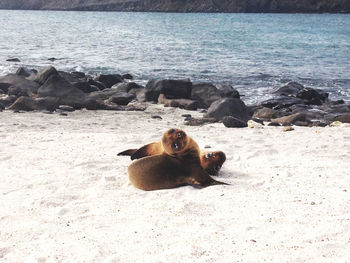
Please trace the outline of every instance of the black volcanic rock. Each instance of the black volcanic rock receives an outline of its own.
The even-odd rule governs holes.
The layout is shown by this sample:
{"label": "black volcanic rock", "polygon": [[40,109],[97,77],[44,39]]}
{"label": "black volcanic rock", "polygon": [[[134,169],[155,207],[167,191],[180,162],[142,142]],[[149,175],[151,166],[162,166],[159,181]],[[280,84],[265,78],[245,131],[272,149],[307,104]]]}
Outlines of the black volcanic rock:
{"label": "black volcanic rock", "polygon": [[24,111],[43,110],[47,110],[52,111],[56,109],[58,105],[58,98],[47,97],[43,98],[33,98],[21,96],[12,105],[8,107],[9,110],[18,111]]}
{"label": "black volcanic rock", "polygon": [[219,121],[220,120],[221,120],[226,116],[231,116],[236,118],[237,119],[247,122],[250,118],[249,110],[241,99],[231,98],[226,98],[213,102],[211,106],[210,106],[206,115],[206,117],[209,117],[214,118]]}
{"label": "black volcanic rock", "polygon": [[231,116],[225,116],[222,121],[225,127],[232,128],[241,128],[248,127],[247,123],[239,119],[235,118]]}
{"label": "black volcanic rock", "polygon": [[21,76],[27,77],[34,73],[33,71],[25,67],[19,67],[16,72],[15,74]]}
{"label": "black volcanic rock", "polygon": [[123,92],[115,94],[108,99],[109,104],[110,103],[114,103],[120,105],[124,105],[124,106],[129,104],[136,96],[134,94],[124,93],[126,92]]}
{"label": "black volcanic rock", "polygon": [[76,82],[72,83],[73,86],[79,89],[85,93],[89,93],[97,91],[99,91],[99,89],[95,86],[91,86],[88,82],[80,81],[78,82]]}
{"label": "black volcanic rock", "polygon": [[23,76],[19,76],[15,74],[10,74],[3,77],[0,77],[0,88],[4,91],[6,92],[6,87],[7,85],[7,90],[11,90],[16,89],[16,93],[20,93],[24,95],[26,94],[28,95],[31,93],[36,93],[39,87],[39,84],[33,81],[27,79]]}
{"label": "black volcanic rock", "polygon": [[220,99],[221,97],[220,91],[212,84],[210,83],[199,83],[197,84],[193,84],[191,94],[191,99],[199,102],[199,107],[202,108],[209,108],[211,104],[215,101]]}
{"label": "black volcanic rock", "polygon": [[51,75],[47,80],[38,90],[38,95],[41,97],[51,97],[58,98],[58,105],[68,105],[73,107],[77,109],[83,108],[92,109],[97,109],[100,105],[94,100],[88,97],[87,94],[75,87],[62,77],[58,75]]}
{"label": "black volcanic rock", "polygon": [[9,58],[11,59],[6,59],[7,62],[19,62],[21,61],[17,58]]}
{"label": "black volcanic rock", "polygon": [[298,93],[300,91],[305,88],[304,87],[304,86],[299,83],[295,82],[289,82],[283,86],[279,88],[272,92],[275,94],[277,94],[281,96],[293,96],[295,97]]}
{"label": "black volcanic rock", "polygon": [[188,99],[191,97],[192,83],[191,81],[187,79],[181,80],[163,79],[165,80],[151,80],[146,84],[145,91],[145,97],[147,101],[152,101],[157,102],[158,98],[161,93],[165,95],[167,99],[178,99],[183,98]]}
{"label": "black volcanic rock", "polygon": [[117,83],[123,82],[123,77],[117,74],[102,74],[98,76],[93,80],[101,82],[107,87],[105,88],[110,88]]}
{"label": "black volcanic rock", "polygon": [[261,106],[266,107],[272,109],[280,109],[287,108],[293,105],[300,104],[304,104],[304,100],[303,100],[299,98],[283,96],[279,97],[267,100],[260,103]]}

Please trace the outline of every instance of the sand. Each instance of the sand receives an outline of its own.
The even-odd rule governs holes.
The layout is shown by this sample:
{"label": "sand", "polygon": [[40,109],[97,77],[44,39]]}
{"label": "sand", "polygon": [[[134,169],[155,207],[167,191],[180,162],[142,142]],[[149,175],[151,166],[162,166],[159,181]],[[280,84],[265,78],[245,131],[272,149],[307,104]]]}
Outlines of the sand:
{"label": "sand", "polygon": [[[229,129],[218,123],[197,127],[184,126],[181,114],[188,113],[198,117],[202,114],[157,105],[153,105],[144,112],[77,111],[64,116],[39,112],[25,113],[0,112],[0,262],[243,262],[350,262],[350,130],[349,126],[318,128],[296,127],[294,131],[282,132],[282,127],[266,127],[262,129]],[[131,161],[128,157],[117,156],[118,152],[158,140],[164,131],[171,127],[183,128],[203,148],[225,151],[227,159],[217,179],[232,184],[228,186],[213,186],[200,190],[189,186],[173,189],[147,192],[134,188],[128,181],[127,168]],[[154,114],[160,115],[163,119],[151,119]]]}

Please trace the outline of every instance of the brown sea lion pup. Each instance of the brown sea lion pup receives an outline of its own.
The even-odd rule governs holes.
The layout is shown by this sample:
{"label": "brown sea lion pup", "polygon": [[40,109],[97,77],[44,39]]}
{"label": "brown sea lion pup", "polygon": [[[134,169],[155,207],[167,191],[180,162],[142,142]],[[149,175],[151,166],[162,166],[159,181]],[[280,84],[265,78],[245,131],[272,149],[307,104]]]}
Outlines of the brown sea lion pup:
{"label": "brown sea lion pup", "polygon": [[[200,150],[200,162],[202,167],[205,171],[211,175],[217,175],[222,166],[226,159],[226,155],[221,151],[209,152],[203,151],[205,150]],[[129,149],[122,152],[118,153],[118,155],[122,155],[131,156],[131,160],[138,159],[149,156],[160,154],[164,152],[164,148],[161,141],[155,142],[145,145],[138,149]]]}
{"label": "brown sea lion pup", "polygon": [[143,190],[150,190],[167,189],[185,185],[191,185],[198,188],[202,188],[212,185],[227,184],[215,180],[201,167],[199,153],[199,149],[197,143],[183,131],[179,129],[170,129],[163,134],[162,140],[163,152],[159,154],[145,157],[132,162],[128,168],[128,171],[130,182],[136,187]]}

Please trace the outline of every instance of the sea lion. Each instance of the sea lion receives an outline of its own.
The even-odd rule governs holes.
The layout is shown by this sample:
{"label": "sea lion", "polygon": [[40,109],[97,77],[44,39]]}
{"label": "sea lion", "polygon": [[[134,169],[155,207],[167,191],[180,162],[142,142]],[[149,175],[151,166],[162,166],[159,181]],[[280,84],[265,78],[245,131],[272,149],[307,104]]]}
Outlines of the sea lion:
{"label": "sea lion", "polygon": [[145,157],[132,162],[128,168],[128,171],[130,182],[136,187],[143,190],[150,190],[167,189],[185,185],[191,185],[198,188],[202,188],[212,185],[227,184],[215,180],[202,168],[199,155],[199,148],[196,142],[183,131],[179,129],[170,129],[163,134],[162,141],[163,153]]}
{"label": "sea lion", "polygon": [[[222,166],[226,159],[226,156],[224,152],[220,151],[208,152],[204,150],[200,150],[200,162],[202,167],[205,171],[211,175],[217,175]],[[122,152],[118,153],[118,155],[131,156],[131,160],[139,159],[144,157],[149,156],[160,154],[164,152],[164,148],[161,141],[158,141],[145,145],[138,149],[129,149]]]}

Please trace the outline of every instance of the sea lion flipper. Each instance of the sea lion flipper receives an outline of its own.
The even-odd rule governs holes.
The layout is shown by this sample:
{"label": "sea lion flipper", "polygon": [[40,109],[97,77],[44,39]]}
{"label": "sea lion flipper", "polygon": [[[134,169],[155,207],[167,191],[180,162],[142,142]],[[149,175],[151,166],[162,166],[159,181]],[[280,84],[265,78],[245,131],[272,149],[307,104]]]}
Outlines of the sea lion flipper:
{"label": "sea lion flipper", "polygon": [[198,177],[199,176],[196,176],[198,179],[193,178],[192,176],[187,178],[187,183],[192,186],[198,189],[201,189],[209,186],[218,185],[229,185],[229,184],[215,180],[211,177],[205,173],[202,173],[202,175]]}
{"label": "sea lion flipper", "polygon": [[117,154],[119,156],[131,156],[138,150],[136,149],[129,149],[124,151],[123,151]]}
{"label": "sea lion flipper", "polygon": [[154,142],[143,146],[136,151],[131,155],[131,160],[138,159],[139,159],[146,156],[150,156],[154,155],[161,154],[163,150],[162,149],[160,142]]}

